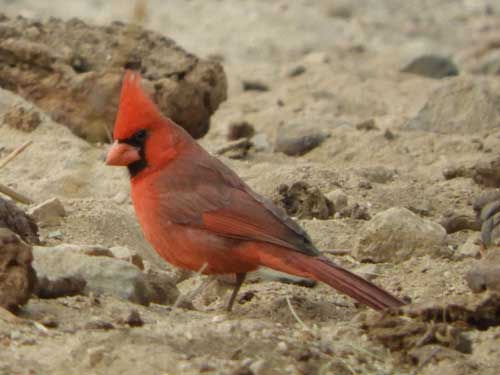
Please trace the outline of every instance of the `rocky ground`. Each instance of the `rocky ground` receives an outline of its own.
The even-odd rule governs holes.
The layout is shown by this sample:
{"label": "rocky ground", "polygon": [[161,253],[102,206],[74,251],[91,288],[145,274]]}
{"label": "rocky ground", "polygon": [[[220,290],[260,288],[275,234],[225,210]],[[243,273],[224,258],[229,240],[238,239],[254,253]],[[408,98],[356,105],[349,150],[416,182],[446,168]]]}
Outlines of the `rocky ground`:
{"label": "rocky ground", "polygon": [[[13,313],[0,308],[0,374],[379,374],[496,374],[500,366],[500,278],[500,209],[498,189],[500,185],[500,6],[494,0],[401,2],[395,0],[303,1],[138,1],[135,10],[117,1],[38,1],[0,1],[4,15],[0,21],[0,159],[28,141],[30,145],[0,170],[1,182],[33,202],[17,206],[31,214],[28,218],[3,201],[0,205],[0,226],[19,234],[24,242],[4,228],[0,233],[2,252],[0,271],[4,285],[0,298]],[[108,96],[116,90],[121,67],[120,56],[107,60],[103,53],[128,44],[105,44],[105,50],[79,43],[80,54],[74,54],[71,32],[54,32],[62,22],[48,18],[78,18],[90,25],[101,25],[104,33],[123,28],[112,20],[141,22],[145,27],[174,40],[179,46],[201,58],[214,80],[201,73],[192,74],[193,56],[186,57],[184,68],[177,72],[154,51],[148,54],[146,79],[167,112],[171,97],[188,123],[206,130],[210,113],[210,130],[199,142],[237,171],[254,190],[273,199],[299,220],[321,250],[343,249],[331,258],[412,302],[406,309],[378,315],[321,284],[311,288],[270,279],[266,274],[244,285],[232,314],[222,310],[230,289],[226,282],[215,283],[196,296],[192,304],[183,298],[197,288],[204,278],[176,272],[158,259],[143,240],[130,203],[127,172],[104,166],[105,142],[98,143],[84,131],[87,122],[101,126],[112,114],[111,108],[96,120],[91,115],[94,104],[83,88],[97,81]],[[132,49],[146,54],[151,48],[140,43],[170,43],[131,28]],[[26,34],[9,31],[27,22],[37,30]],[[196,102],[198,116],[191,117],[185,99]],[[46,41],[53,37],[65,41],[64,48]],[[84,28],[81,22],[71,21],[67,27]],[[222,64],[228,81],[221,75],[217,64]],[[39,239],[34,231],[32,220],[39,225]],[[17,14],[32,19],[15,21]],[[33,268],[39,277],[33,284]]]}

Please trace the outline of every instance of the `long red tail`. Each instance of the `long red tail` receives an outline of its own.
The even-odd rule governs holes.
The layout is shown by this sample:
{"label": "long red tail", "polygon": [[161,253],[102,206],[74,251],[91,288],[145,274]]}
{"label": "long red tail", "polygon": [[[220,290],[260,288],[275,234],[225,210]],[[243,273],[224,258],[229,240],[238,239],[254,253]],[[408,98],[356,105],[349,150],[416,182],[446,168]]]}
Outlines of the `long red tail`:
{"label": "long red tail", "polygon": [[389,307],[396,307],[404,305],[404,302],[383,289],[361,277],[337,265],[323,257],[310,258],[303,265],[304,269],[310,272],[312,277],[318,281],[322,281],[339,291],[355,299],[360,302],[373,308],[379,310]]}
{"label": "long red tail", "polygon": [[385,308],[402,306],[406,303],[381,288],[361,277],[335,264],[324,257],[320,256],[310,256],[286,249],[280,249],[275,247],[270,252],[266,251],[260,253],[261,262],[267,267],[295,275],[309,278],[326,283],[340,292],[345,294],[364,304],[369,306],[376,310],[380,310]]}

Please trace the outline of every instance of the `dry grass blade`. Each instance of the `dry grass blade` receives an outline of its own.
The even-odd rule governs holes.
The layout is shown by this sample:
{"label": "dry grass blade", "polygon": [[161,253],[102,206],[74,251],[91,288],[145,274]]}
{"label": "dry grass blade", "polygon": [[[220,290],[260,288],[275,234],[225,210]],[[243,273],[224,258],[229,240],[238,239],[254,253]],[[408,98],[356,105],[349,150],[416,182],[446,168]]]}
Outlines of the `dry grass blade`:
{"label": "dry grass blade", "polygon": [[308,331],[311,331],[309,327],[305,324],[295,311],[291,303],[289,296],[286,296],[286,300],[289,308],[293,316],[296,320],[303,328],[304,329]]}
{"label": "dry grass blade", "polygon": [[[29,204],[33,203],[33,200],[17,192],[5,185],[0,184],[0,193],[4,194],[17,201],[24,204]],[[32,144],[31,139],[21,145],[15,149],[0,161],[0,169],[11,161],[30,145]]]}
{"label": "dry grass blade", "polygon": [[0,169],[2,168],[12,160],[23,151],[30,145],[32,144],[32,143],[31,139],[15,149],[0,161]]}

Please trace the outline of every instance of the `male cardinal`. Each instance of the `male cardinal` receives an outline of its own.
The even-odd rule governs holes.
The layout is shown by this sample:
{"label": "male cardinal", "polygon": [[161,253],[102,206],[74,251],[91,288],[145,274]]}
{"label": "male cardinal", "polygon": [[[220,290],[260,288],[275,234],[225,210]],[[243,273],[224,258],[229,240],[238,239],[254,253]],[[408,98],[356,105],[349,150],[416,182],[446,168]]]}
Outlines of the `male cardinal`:
{"label": "male cardinal", "polygon": [[141,87],[139,73],[127,71],[124,78],[118,111],[113,134],[114,141],[107,155],[106,164],[116,166],[127,166],[130,175],[132,200],[138,220],[146,238],[162,258],[174,266],[207,274],[236,274],[237,282],[226,309],[230,310],[247,272],[253,271],[262,266],[298,276],[321,281],[361,302],[377,310],[389,307],[402,306],[404,302],[370,282],[338,266],[320,254],[305,231],[269,200],[257,194],[229,168],[202,148],[184,129],[162,115]]}

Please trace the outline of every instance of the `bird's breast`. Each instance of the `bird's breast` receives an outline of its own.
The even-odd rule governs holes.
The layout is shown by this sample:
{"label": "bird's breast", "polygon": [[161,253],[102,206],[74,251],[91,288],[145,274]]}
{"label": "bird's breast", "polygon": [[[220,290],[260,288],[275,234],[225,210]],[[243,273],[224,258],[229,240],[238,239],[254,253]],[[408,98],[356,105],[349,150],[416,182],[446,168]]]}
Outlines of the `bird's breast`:
{"label": "bird's breast", "polygon": [[241,241],[225,237],[198,226],[179,223],[169,218],[169,213],[165,211],[165,205],[162,205],[160,199],[168,199],[168,194],[164,193],[160,195],[156,193],[153,186],[144,184],[132,186],[131,194],[136,215],[145,237],[159,255],[169,263],[180,268],[196,271],[202,270],[206,274],[222,274],[239,272],[244,273],[255,269],[258,267],[248,260],[236,255],[241,245]]}

